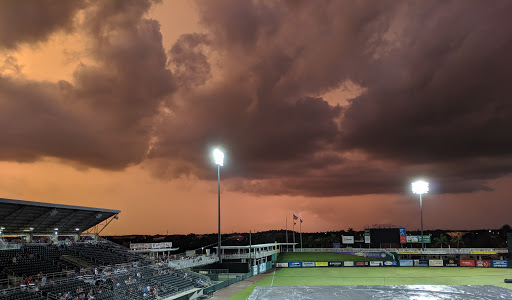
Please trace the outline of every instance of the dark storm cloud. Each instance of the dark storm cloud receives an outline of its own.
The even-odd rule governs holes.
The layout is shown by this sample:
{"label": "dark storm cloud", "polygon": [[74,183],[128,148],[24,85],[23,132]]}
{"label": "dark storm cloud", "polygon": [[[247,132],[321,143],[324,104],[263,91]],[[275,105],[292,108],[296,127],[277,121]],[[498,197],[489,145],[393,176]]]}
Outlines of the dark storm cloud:
{"label": "dark storm cloud", "polygon": [[[487,190],[486,181],[504,176],[512,171],[512,128],[511,79],[512,71],[512,3],[508,1],[460,1],[205,1],[196,3],[203,31],[182,35],[165,54],[158,22],[145,18],[152,1],[85,1],[77,19],[77,8],[70,8],[39,30],[14,26],[3,48],[12,48],[20,43],[44,41],[52,32],[72,28],[92,39],[86,51],[95,63],[79,65],[71,82],[35,82],[4,74],[0,79],[0,125],[8,130],[0,131],[0,159],[30,161],[47,155],[105,168],[121,168],[143,161],[157,177],[172,178],[183,176],[212,178],[216,175],[208,153],[214,145],[223,145],[227,153],[223,174],[233,188],[250,193],[328,196],[408,192],[410,180],[420,176],[431,178],[434,190],[442,194]],[[365,92],[341,106],[327,101],[321,96],[348,83],[358,85]],[[2,70],[20,71],[12,60],[4,59]],[[18,23],[7,18],[2,26]]]}
{"label": "dark storm cloud", "polygon": [[0,2],[0,48],[14,48],[21,43],[32,43],[46,40],[48,36],[57,30],[71,30],[73,23],[73,18],[75,14],[85,3],[84,1],[74,0],[65,1],[53,0],[5,0]]}
{"label": "dark storm cloud", "polygon": [[[214,76],[205,86],[189,92],[179,89],[179,97],[169,104],[173,115],[160,133],[152,157],[181,157],[167,166],[159,164],[160,174],[173,177],[182,174],[195,174],[201,177],[213,176],[210,163],[204,154],[214,144],[224,144],[228,151],[225,176],[233,177],[233,187],[250,193],[325,196],[407,192],[412,179],[420,175],[430,177],[438,193],[469,192],[488,189],[484,182],[510,173],[511,166],[502,162],[510,160],[512,117],[510,94],[512,25],[509,20],[512,10],[511,2],[447,1],[426,2],[410,1],[378,2],[330,1],[314,2],[216,1],[198,3],[202,23],[207,31],[210,50],[208,60]],[[366,92],[352,100],[343,108],[330,105],[316,97],[341,85],[346,79],[364,87]],[[335,153],[344,158],[326,162],[319,159],[318,153]],[[363,155],[364,159],[349,158],[354,153]],[[195,44],[190,44],[189,53],[196,53]],[[207,69],[204,58],[200,55],[202,68]]]}
{"label": "dark storm cloud", "polygon": [[169,64],[173,69],[173,73],[178,85],[183,88],[203,85],[207,80],[211,78],[211,72],[207,57],[204,53],[203,46],[207,46],[209,42],[205,34],[186,34],[181,36],[175,44],[174,44],[169,52],[170,59]]}
{"label": "dark storm cloud", "polygon": [[[88,54],[94,61],[94,65],[80,64],[74,73],[73,82],[61,81],[57,83],[31,81],[18,77],[0,76],[0,125],[3,129],[0,133],[1,146],[0,158],[4,160],[31,161],[47,156],[70,160],[85,165],[111,169],[119,169],[143,160],[147,151],[153,128],[153,118],[157,114],[162,98],[171,92],[174,86],[171,72],[166,69],[166,58],[158,22],[144,18],[145,14],[151,5],[151,1],[91,1],[83,10],[83,21],[76,25],[80,33],[89,37]],[[26,23],[32,20],[24,19]]]}

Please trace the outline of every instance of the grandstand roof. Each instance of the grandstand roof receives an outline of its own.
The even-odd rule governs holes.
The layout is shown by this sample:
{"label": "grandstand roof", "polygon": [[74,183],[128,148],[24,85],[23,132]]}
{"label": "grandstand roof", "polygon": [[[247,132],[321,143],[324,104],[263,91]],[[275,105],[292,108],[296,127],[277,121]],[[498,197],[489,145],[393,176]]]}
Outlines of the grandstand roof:
{"label": "grandstand roof", "polygon": [[[0,227],[4,234],[15,234],[31,232],[35,234],[48,233],[53,233],[55,228],[58,228],[59,234],[65,234],[83,232],[92,227],[120,213],[120,210],[105,209],[88,207],[46,203],[0,198]],[[80,229],[77,232],[76,228]]]}

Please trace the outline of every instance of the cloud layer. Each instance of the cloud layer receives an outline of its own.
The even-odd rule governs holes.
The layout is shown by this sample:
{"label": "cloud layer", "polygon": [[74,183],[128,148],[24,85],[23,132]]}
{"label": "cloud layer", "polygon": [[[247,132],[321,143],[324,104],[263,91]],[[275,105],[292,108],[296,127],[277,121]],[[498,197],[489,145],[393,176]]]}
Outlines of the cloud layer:
{"label": "cloud layer", "polygon": [[[42,43],[54,32],[71,31],[79,33],[91,41],[86,52],[92,63],[79,63],[72,80],[57,82],[37,82],[0,73],[0,126],[8,129],[0,131],[0,159],[8,161],[32,161],[49,156],[88,166],[119,170],[130,165],[143,164],[156,176],[167,179],[189,176],[206,179],[215,177],[208,152],[215,145],[223,145],[227,153],[227,162],[222,174],[231,188],[250,193],[315,196],[322,197],[348,195],[401,193],[407,189],[410,180],[419,175],[432,178],[434,191],[441,193],[469,192],[488,189],[487,180],[502,177],[512,171],[512,144],[509,140],[512,123],[511,86],[508,82],[512,76],[512,27],[510,21],[512,5],[509,1],[457,1],[413,2],[295,1],[291,2],[235,1],[198,2],[197,7],[203,31],[184,34],[165,52],[158,22],[145,17],[152,1],[90,1],[57,8],[51,5],[40,7],[40,14],[45,21],[25,19],[29,25],[15,26],[20,21],[3,18],[0,28],[12,27],[12,32],[0,32],[0,51],[10,51],[23,43]],[[324,95],[337,91],[348,82],[352,82],[362,91],[340,106],[324,100]],[[7,15],[17,13],[28,17],[31,4],[16,5],[8,1],[0,11]]]}

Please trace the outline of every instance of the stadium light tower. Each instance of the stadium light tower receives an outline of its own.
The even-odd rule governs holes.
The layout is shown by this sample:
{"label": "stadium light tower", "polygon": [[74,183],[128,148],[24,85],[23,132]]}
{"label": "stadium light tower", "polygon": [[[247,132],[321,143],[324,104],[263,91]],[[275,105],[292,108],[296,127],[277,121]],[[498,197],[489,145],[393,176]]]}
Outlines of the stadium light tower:
{"label": "stadium light tower", "polygon": [[422,207],[422,194],[424,194],[428,193],[429,189],[429,183],[425,181],[420,181],[412,182],[412,189],[413,193],[418,194],[419,194],[420,198],[420,205],[421,225],[421,234],[422,248],[422,252],[424,249],[424,243],[423,228]]}
{"label": "stadium light tower", "polygon": [[216,164],[218,168],[218,250],[219,262],[222,263],[221,248],[221,236],[220,215],[220,166],[223,166],[224,160],[224,153],[220,150],[217,147],[213,152],[214,159]]}

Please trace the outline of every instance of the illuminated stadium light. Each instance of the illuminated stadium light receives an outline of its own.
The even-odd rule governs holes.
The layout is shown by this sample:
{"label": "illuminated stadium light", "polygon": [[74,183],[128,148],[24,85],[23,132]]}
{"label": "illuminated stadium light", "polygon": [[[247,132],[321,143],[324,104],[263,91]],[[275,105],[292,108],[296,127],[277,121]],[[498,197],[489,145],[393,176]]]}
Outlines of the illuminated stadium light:
{"label": "illuminated stadium light", "polygon": [[218,165],[223,166],[224,158],[224,153],[220,150],[217,147],[215,150],[214,148],[213,154],[215,162]]}
{"label": "illuminated stadium light", "polygon": [[422,194],[424,194],[428,193],[429,189],[429,183],[425,181],[420,180],[412,183],[412,189],[413,193],[418,194],[419,194],[420,198],[420,204],[421,232],[421,236],[422,252],[424,249],[424,238],[423,227],[422,206]]}
{"label": "illuminated stadium light", "polygon": [[54,228],[55,231],[58,231],[58,228]]}
{"label": "illuminated stadium light", "polygon": [[218,168],[218,252],[217,254],[219,258],[219,262],[222,263],[221,240],[221,236],[220,215],[220,166],[223,166],[224,160],[224,153],[216,147],[213,151],[213,154],[215,162]]}
{"label": "illuminated stadium light", "polygon": [[76,231],[79,231],[79,228],[75,228]]}
{"label": "illuminated stadium light", "polygon": [[424,181],[417,181],[412,183],[412,189],[413,193],[418,194],[424,194],[428,193],[429,189],[429,183]]}
{"label": "illuminated stadium light", "polygon": [[35,229],[32,227],[30,227],[29,230],[32,231]]}

